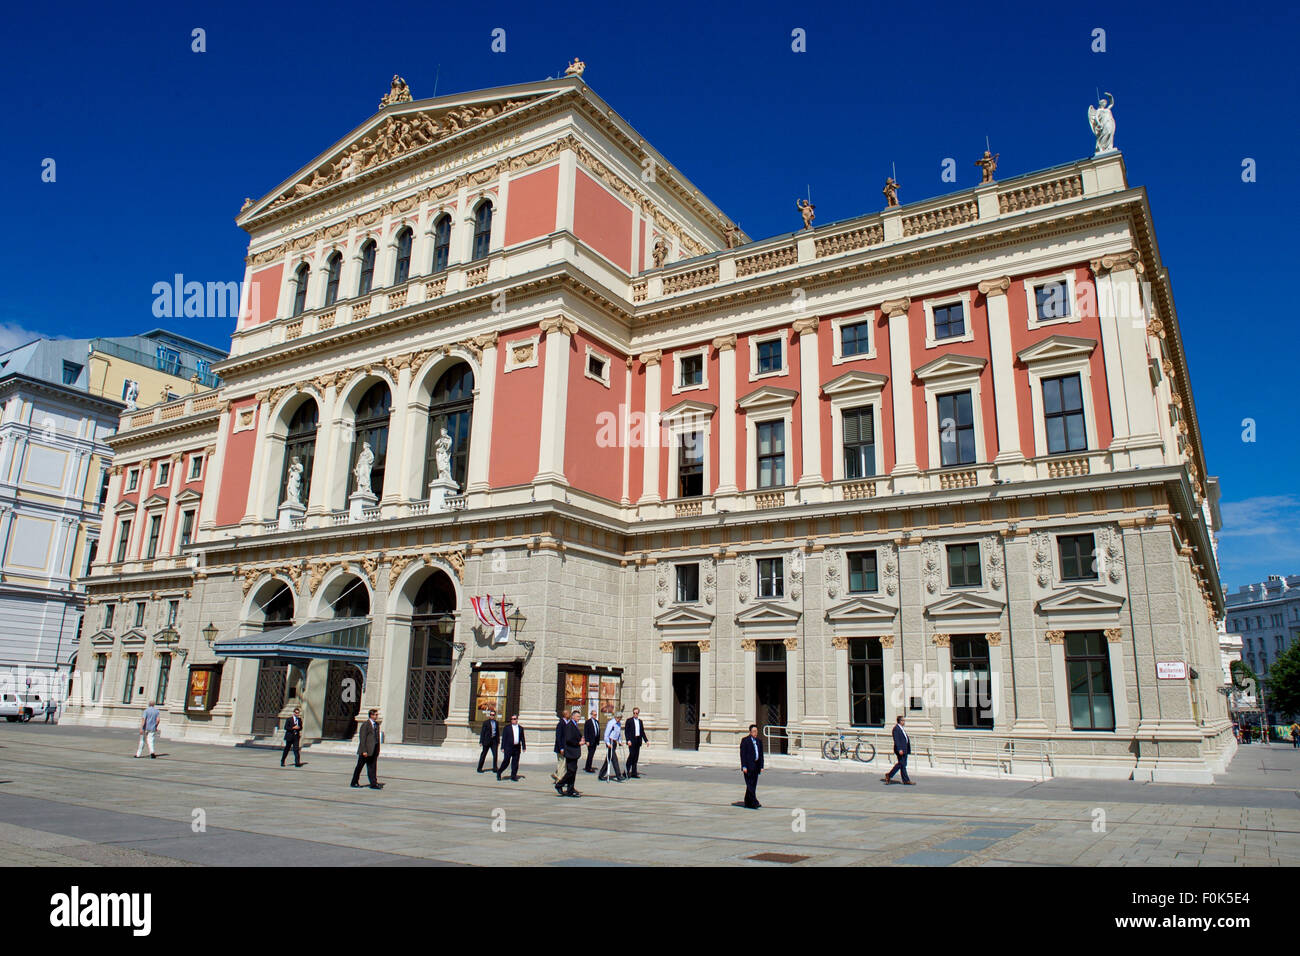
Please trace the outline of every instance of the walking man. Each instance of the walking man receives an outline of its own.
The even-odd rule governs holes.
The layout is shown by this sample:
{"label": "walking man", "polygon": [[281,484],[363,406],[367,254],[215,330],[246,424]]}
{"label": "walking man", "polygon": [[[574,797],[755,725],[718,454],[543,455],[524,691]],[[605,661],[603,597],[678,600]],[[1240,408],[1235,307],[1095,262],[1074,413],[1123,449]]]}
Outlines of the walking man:
{"label": "walking man", "polygon": [[300,750],[300,743],[302,728],[302,722],[300,714],[300,708],[295,707],[291,716],[286,720],[285,731],[285,742],[280,764],[283,768],[288,754],[292,748],[295,759],[295,767],[301,767]]}
{"label": "walking man", "polygon": [[566,770],[564,776],[555,786],[558,795],[572,797],[580,797],[581,793],[574,788],[577,770],[578,761],[582,753],[583,738],[581,729],[577,722],[581,715],[580,709],[574,708],[569,719],[565,724],[565,734],[563,752]]}
{"label": "walking man", "polygon": [[565,772],[564,742],[567,728],[567,719],[561,711],[555,730],[555,740],[554,751],[557,757],[556,769],[551,775],[552,780],[558,784],[564,776]]}
{"label": "walking man", "polygon": [[500,729],[494,710],[489,709],[487,718],[483,723],[480,734],[481,753],[478,763],[477,772],[482,773],[485,757],[490,749],[493,760],[492,773],[498,773],[498,752],[500,744]]}
{"label": "walking man", "polygon": [[518,769],[521,756],[526,749],[525,735],[524,730],[518,723],[518,715],[511,715],[511,723],[505,727],[502,736],[502,750],[501,761],[497,775],[498,782],[509,765],[511,781],[518,781]]}
{"label": "walking man", "polygon": [[597,711],[593,708],[589,713],[589,717],[584,725],[583,732],[587,748],[587,758],[584,770],[587,773],[594,773],[593,766],[594,753],[601,739],[601,731]]}
{"label": "walking man", "polygon": [[44,710],[45,718],[44,722],[49,723],[53,722],[56,706],[54,699],[52,697],[47,699]]}
{"label": "walking man", "polygon": [[139,740],[135,757],[139,759],[142,755],[143,749],[147,738],[150,758],[156,758],[155,745],[156,736],[160,714],[158,707],[154,703],[150,703],[143,713]]}
{"label": "walking man", "polygon": [[624,779],[620,770],[617,758],[617,749],[622,736],[622,713],[612,715],[606,726],[603,739],[607,748],[606,759],[599,773],[599,780],[605,780],[612,767],[615,782],[620,782]]}
{"label": "walking man", "polygon": [[896,724],[892,730],[894,752],[897,761],[893,768],[881,779],[886,784],[892,783],[892,777],[897,772],[901,774],[902,782],[906,785],[914,785],[907,775],[907,758],[910,753],[910,740],[904,729],[905,716],[901,714],[896,717]]}
{"label": "walking man", "polygon": [[1294,721],[1289,729],[1293,745],[1293,749],[1300,748],[1300,721]]}
{"label": "walking man", "polygon": [[379,710],[371,708],[368,712],[368,720],[361,725],[359,732],[358,759],[351,782],[351,787],[355,788],[360,787],[359,778],[362,767],[366,767],[370,789],[382,789],[384,785],[377,782],[377,761],[382,740],[380,724]]}
{"label": "walking man", "polygon": [[750,724],[748,736],[743,739],[740,746],[740,756],[745,783],[744,807],[752,809],[762,808],[755,795],[759,776],[764,768],[764,755],[756,724]]}
{"label": "walking man", "polygon": [[626,723],[624,735],[628,745],[627,766],[627,778],[640,778],[638,767],[640,747],[644,743],[648,743],[648,737],[645,732],[643,723],[639,716],[639,708],[634,708],[632,716]]}

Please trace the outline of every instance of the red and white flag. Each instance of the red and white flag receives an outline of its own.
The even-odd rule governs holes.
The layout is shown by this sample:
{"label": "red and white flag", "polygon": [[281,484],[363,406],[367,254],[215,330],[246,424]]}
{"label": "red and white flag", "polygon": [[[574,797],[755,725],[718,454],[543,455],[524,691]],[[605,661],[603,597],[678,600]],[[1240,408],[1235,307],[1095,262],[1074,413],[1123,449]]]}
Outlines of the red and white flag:
{"label": "red and white flag", "polygon": [[483,597],[474,597],[470,599],[477,617],[484,626],[494,632],[493,644],[503,644],[508,641],[509,633],[509,625],[506,613],[506,601],[504,596],[494,602],[490,595]]}

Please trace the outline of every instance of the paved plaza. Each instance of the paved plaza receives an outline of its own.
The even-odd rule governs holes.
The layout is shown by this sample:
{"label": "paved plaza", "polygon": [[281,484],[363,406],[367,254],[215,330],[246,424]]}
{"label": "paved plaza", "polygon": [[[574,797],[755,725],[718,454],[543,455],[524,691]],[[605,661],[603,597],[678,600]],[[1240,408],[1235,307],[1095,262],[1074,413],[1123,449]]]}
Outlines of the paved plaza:
{"label": "paved plaza", "polygon": [[35,724],[0,724],[0,864],[45,866],[340,865],[913,865],[964,866],[1067,865],[1279,866],[1300,864],[1300,751],[1282,745],[1241,747],[1228,773],[1212,787],[1075,780],[1036,782],[943,776],[916,769],[917,787],[883,786],[877,773],[821,773],[816,760],[763,773],[758,792],[765,808],[754,812],[732,805],[744,795],[740,773],[726,768],[665,762],[667,755],[652,748],[643,752],[644,778],[615,785],[579,772],[580,800],[557,798],[548,777],[553,761],[521,768],[522,780],[513,784],[475,773],[473,764],[380,757],[381,792],[347,787],[354,758],[306,749],[303,769],[280,768],[278,749],[160,742],[160,759],[132,759],[137,738],[129,732]]}

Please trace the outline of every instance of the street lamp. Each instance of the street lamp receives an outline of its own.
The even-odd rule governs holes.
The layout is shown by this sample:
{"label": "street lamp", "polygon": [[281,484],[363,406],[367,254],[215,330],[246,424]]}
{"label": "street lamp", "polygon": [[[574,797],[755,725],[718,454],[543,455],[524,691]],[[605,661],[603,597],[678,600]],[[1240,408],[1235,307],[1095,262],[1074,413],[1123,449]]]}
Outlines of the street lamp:
{"label": "street lamp", "polygon": [[516,605],[513,613],[507,616],[512,635],[518,644],[519,644],[531,653],[535,648],[535,642],[523,640],[519,637],[527,622],[527,618],[520,607]]}
{"label": "street lamp", "polygon": [[214,644],[219,631],[215,624],[210,622],[210,624],[202,630],[202,634],[210,647]]}

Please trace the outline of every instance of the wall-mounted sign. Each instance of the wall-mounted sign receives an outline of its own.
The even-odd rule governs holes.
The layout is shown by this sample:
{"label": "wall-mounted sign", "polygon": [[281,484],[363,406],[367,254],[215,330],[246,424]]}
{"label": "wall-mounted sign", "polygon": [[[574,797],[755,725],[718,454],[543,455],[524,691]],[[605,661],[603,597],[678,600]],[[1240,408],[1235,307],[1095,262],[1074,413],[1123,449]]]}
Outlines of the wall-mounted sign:
{"label": "wall-mounted sign", "polygon": [[1185,662],[1181,661],[1156,661],[1157,673],[1157,678],[1170,680],[1175,679],[1187,679],[1187,666]]}

